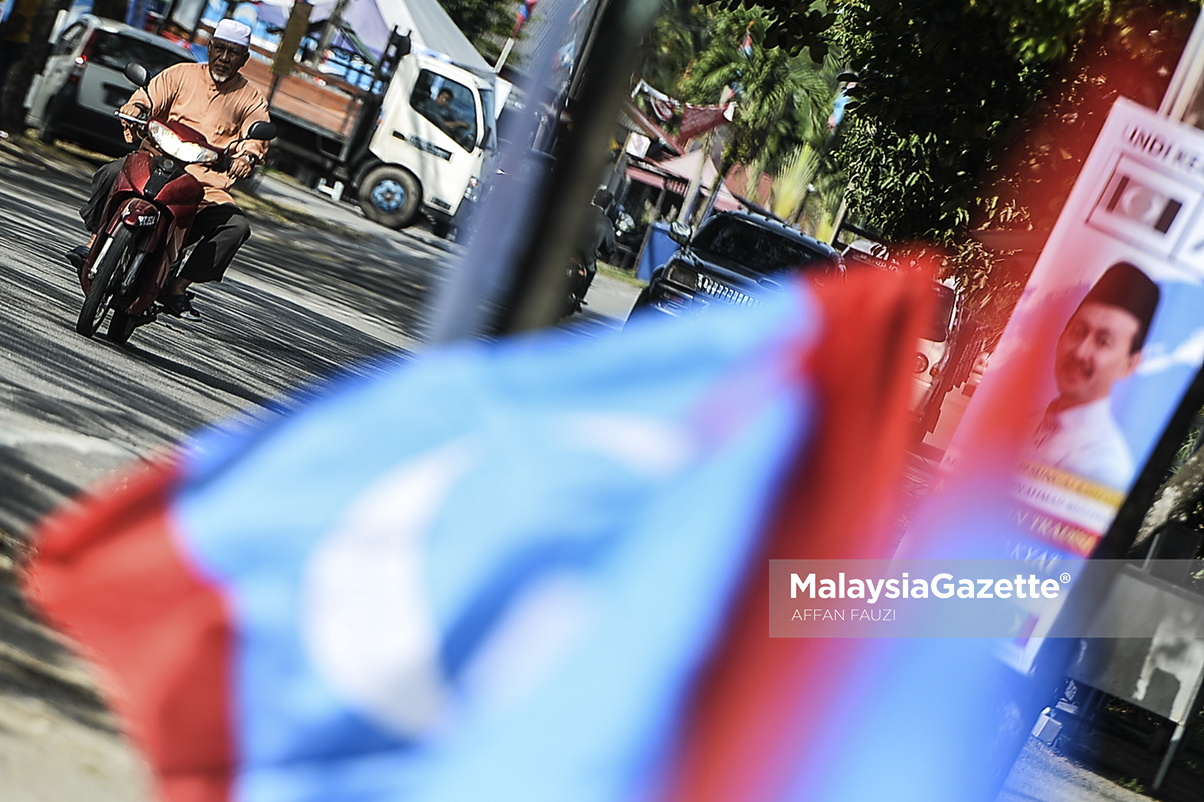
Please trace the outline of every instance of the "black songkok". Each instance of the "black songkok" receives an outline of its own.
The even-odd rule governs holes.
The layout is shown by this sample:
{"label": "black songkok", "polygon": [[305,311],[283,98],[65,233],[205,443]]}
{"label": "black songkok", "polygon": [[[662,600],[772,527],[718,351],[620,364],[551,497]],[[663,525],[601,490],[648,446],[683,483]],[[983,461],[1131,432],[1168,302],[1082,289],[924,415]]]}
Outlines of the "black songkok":
{"label": "black songkok", "polygon": [[1133,339],[1131,351],[1135,352],[1143,347],[1148,330],[1160,298],[1159,288],[1144,272],[1128,262],[1118,262],[1107,269],[1101,277],[1089,291],[1080,304],[1094,302],[1119,307],[1133,314],[1139,322],[1139,328]]}

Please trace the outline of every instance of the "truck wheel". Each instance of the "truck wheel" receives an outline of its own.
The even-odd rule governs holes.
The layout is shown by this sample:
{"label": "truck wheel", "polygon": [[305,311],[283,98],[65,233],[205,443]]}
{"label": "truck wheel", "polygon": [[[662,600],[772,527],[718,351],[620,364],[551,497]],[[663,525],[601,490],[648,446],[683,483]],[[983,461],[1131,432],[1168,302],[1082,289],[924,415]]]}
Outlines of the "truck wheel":
{"label": "truck wheel", "polygon": [[368,173],[359,189],[359,202],[366,217],[384,226],[397,229],[410,225],[417,215],[420,198],[420,187],[414,176],[406,170],[391,166],[381,166]]}

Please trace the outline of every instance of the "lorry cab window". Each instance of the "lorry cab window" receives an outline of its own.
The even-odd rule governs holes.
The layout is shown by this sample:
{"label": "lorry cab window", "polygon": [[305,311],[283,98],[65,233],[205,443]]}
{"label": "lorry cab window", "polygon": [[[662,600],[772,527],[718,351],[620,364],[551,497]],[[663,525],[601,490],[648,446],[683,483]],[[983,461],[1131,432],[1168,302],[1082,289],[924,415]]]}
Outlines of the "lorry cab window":
{"label": "lorry cab window", "polygon": [[422,70],[416,82],[410,101],[413,108],[421,115],[439,128],[465,150],[471,152],[475,149],[477,137],[475,105],[471,89],[456,82],[427,70]]}

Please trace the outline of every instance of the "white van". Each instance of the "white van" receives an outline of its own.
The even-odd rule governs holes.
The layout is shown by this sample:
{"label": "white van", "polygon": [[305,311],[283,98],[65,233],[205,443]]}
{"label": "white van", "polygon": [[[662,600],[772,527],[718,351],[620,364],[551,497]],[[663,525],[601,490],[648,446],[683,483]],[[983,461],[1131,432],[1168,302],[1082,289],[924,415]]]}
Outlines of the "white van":
{"label": "white van", "polygon": [[956,303],[956,291],[950,284],[934,281],[931,286],[935,296],[932,313],[917,344],[917,350],[914,360],[914,378],[910,408],[915,413],[922,414],[929,400],[936,390],[942,373],[946,367],[950,353],[950,344],[955,317]]}
{"label": "white van", "polygon": [[[950,279],[940,282],[932,281],[932,290],[935,295],[932,314],[917,344],[913,365],[914,377],[909,409],[917,415],[923,415],[927,405],[939,386],[941,376],[948,362],[956,309],[956,291]],[[861,237],[845,247],[841,255],[850,271],[862,267],[893,271],[901,269],[892,259],[888,249],[880,243]]]}
{"label": "white van", "polygon": [[27,126],[37,128],[40,141],[50,143],[59,138],[78,142],[115,155],[129,151],[134,147],[126,143],[114,111],[128,100],[135,88],[121,72],[129,62],[141,63],[152,77],[173,64],[197,61],[190,51],[166,39],[118,22],[87,15],[67,27],[56,41],[42,73],[35,77],[25,100]]}

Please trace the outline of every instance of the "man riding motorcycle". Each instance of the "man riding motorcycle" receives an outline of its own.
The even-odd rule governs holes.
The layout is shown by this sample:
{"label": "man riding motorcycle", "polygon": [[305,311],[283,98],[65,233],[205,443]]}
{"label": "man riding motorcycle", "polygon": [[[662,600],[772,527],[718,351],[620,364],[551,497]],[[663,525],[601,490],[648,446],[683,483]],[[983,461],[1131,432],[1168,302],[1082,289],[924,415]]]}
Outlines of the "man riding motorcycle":
{"label": "man riding motorcycle", "polygon": [[[255,121],[270,121],[266,99],[239,72],[249,57],[250,27],[227,18],[217,25],[208,47],[209,63],[183,63],[168,68],[152,79],[146,89],[138,89],[120,111],[124,113],[182,122],[200,132],[218,151],[245,136]],[[191,164],[186,170],[204,186],[204,200],[192,224],[188,244],[197,244],[178,276],[165,289],[160,299],[167,313],[196,319],[200,317],[190,302],[190,284],[220,280],[240,246],[250,237],[250,224],[227,191],[234,182],[249,175],[267,151],[267,142],[250,140],[235,145],[230,168],[224,173]],[[100,168],[93,177],[91,196],[79,212],[94,238],[105,222],[102,218],[106,202],[123,164],[124,157]],[[79,246],[68,253],[68,259],[78,270],[88,256],[89,246]],[[134,142],[135,132],[124,122],[126,141]]]}

